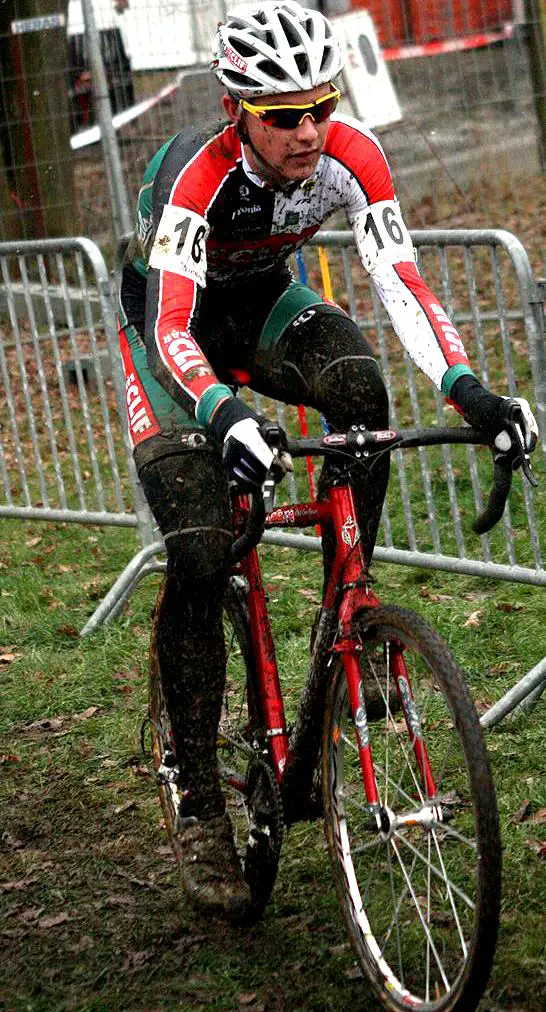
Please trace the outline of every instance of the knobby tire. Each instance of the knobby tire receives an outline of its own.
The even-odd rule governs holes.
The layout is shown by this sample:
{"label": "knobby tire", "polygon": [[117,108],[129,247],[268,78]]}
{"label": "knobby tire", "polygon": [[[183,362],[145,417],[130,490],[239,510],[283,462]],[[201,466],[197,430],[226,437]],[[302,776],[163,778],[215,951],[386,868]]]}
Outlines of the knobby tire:
{"label": "knobby tire", "polygon": [[[376,697],[370,712],[376,711],[367,725],[380,801],[386,814],[382,833],[378,830],[366,800],[356,745],[356,731],[348,704],[345,671],[339,654],[334,657],[324,724],[322,762],[325,831],[339,900],[359,962],[383,1007],[395,1012],[417,1006],[423,1012],[471,1012],[476,1009],[486,986],[494,956],[499,917],[501,882],[501,846],[495,794],[486,747],[477,714],[462,674],[442,639],[412,612],[393,606],[382,606],[359,615],[353,632],[363,648],[360,663],[365,697]],[[395,691],[392,705],[392,658],[401,645],[419,719],[445,821],[409,825],[415,811],[428,812],[433,808],[419,772],[400,698]],[[377,710],[377,692],[382,698],[380,715]]]}

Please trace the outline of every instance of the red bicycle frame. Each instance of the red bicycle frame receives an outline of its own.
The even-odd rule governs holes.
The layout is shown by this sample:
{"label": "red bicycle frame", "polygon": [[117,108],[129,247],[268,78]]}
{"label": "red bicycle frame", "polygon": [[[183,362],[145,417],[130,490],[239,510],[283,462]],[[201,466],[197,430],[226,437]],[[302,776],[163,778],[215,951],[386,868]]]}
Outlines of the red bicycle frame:
{"label": "red bicycle frame", "polygon": [[[328,649],[342,656],[346,676],[350,704],[357,735],[357,745],[367,801],[379,820],[379,800],[368,733],[365,702],[365,690],[359,664],[359,655],[363,648],[361,643],[354,638],[353,621],[357,613],[380,605],[367,580],[368,564],[363,552],[357,521],[353,495],[349,485],[331,487],[325,500],[279,506],[266,515],[265,528],[304,528],[331,525],[336,534],[336,554],[322,603],[324,609],[334,609],[337,616],[337,636]],[[266,734],[277,782],[281,783],[291,752],[274,645],[257,551],[253,549],[236,567],[235,571],[243,575],[248,586],[247,601],[259,682],[260,699]],[[436,789],[419,724],[415,719],[412,692],[401,647],[393,641],[390,648],[390,668],[428,797],[434,797]],[[239,535],[249,509],[247,496],[236,496],[233,509],[235,532]]]}

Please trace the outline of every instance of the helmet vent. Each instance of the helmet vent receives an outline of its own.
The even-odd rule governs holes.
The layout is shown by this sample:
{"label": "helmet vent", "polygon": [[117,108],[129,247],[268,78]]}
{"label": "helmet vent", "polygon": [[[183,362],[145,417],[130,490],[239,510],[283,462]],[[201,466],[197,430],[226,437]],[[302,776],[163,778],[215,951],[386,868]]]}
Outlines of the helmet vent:
{"label": "helmet vent", "polygon": [[232,39],[231,42],[232,47],[242,58],[250,57],[254,55],[254,51],[252,47],[248,45],[240,39]]}
{"label": "helmet vent", "polygon": [[280,10],[278,12],[278,19],[284,31],[285,36],[291,47],[295,47],[301,45],[301,40],[298,34],[295,30],[291,20]]}
{"label": "helmet vent", "polygon": [[299,53],[294,55],[294,58],[299,71],[303,75],[307,71],[308,67],[308,59],[306,53]]}
{"label": "helmet vent", "polygon": [[240,74],[235,71],[225,71],[225,77],[228,83],[228,89],[234,86],[245,86],[247,83],[247,78],[243,75]]}
{"label": "helmet vent", "polygon": [[283,81],[285,76],[283,69],[271,61],[260,61],[259,66],[260,70],[269,77],[275,80]]}
{"label": "helmet vent", "polygon": [[320,71],[324,71],[330,62],[331,54],[331,50],[326,48],[325,47],[323,54],[321,62]]}

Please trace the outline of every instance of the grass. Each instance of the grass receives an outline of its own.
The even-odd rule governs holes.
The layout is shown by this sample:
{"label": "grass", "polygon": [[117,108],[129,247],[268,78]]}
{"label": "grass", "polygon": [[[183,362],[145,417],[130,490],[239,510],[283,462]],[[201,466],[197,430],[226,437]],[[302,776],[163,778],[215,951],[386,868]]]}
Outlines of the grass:
{"label": "grass", "polygon": [[[0,526],[0,1006],[10,1012],[170,1012],[174,1009],[264,1012],[334,1012],[349,1007],[369,1012],[376,1008],[359,976],[337,909],[319,824],[295,827],[286,839],[278,882],[263,921],[247,932],[199,919],[185,903],[162,826],[150,766],[140,749],[140,727],[146,712],[146,671],[150,618],[159,577],[146,577],[121,618],[83,641],[77,633],[139,545],[131,530],[2,520]],[[504,888],[501,933],[494,970],[480,1012],[542,1012],[545,986],[544,915],[545,792],[544,703],[527,716],[504,722],[488,738],[498,793],[504,848]],[[482,711],[498,699],[545,655],[544,592],[537,588],[377,564],[375,571],[381,598],[412,607],[440,631],[466,672],[475,701]],[[315,554],[268,547],[262,554],[288,716],[294,713],[306,669],[309,632],[320,594],[320,558]],[[525,218],[505,217],[506,202],[499,204],[499,219],[535,250],[540,226],[533,189]],[[415,465],[408,473],[419,548],[430,548],[430,533]],[[464,460],[458,466],[465,538],[472,550],[470,494]],[[521,392],[529,388],[528,363],[517,325],[511,331]],[[392,391],[399,424],[412,424],[402,370],[399,385]],[[500,356],[486,340],[493,388],[503,390]],[[390,508],[394,531],[402,538],[398,483],[394,473]],[[442,463],[432,454],[435,501],[445,503]],[[517,537],[518,561],[531,562],[524,526]],[[446,224],[477,227],[473,211],[455,221],[446,205]],[[433,211],[412,221],[424,226],[442,223],[442,213]],[[450,520],[439,525],[443,544],[452,548]],[[513,522],[519,526],[522,505],[512,496]],[[535,504],[543,503],[544,471],[537,469],[542,480]],[[546,524],[543,506],[538,518],[544,543]],[[461,267],[453,285],[456,298],[463,277]],[[75,392],[70,393],[75,418],[79,412]],[[493,540],[498,551],[504,535],[500,531]]]}
{"label": "grass", "polygon": [[[287,837],[277,887],[263,921],[248,932],[201,920],[185,903],[162,828],[148,761],[140,752],[139,730],[146,711],[147,632],[159,577],[148,577],[135,594],[122,618],[82,641],[77,632],[137,546],[135,535],[125,530],[3,521],[0,578],[2,602],[0,724],[2,831],[0,862],[1,939],[4,947],[0,1002],[9,1011],[49,1012],[66,1009],[150,1012],[169,1009],[334,1010],[351,1006],[366,1011],[376,1007],[358,974],[338,913],[319,824],[296,827]],[[542,728],[543,702],[528,717],[505,722],[488,735],[499,796],[505,856],[502,928],[495,968],[482,1009],[541,1009],[544,990],[543,865],[538,854],[540,840],[544,848],[545,768]],[[382,598],[412,606],[442,632],[465,669],[478,707],[490,706],[544,654],[542,590],[380,565],[375,566]],[[293,712],[305,673],[308,636],[320,589],[319,555],[270,547],[262,551],[288,710]],[[465,624],[474,612],[477,625]]]}

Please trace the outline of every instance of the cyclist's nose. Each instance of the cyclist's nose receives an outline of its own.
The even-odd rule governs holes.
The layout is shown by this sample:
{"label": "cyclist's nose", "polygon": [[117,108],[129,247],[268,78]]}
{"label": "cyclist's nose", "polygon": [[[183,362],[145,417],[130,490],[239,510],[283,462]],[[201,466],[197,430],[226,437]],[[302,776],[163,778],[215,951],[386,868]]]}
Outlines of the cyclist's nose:
{"label": "cyclist's nose", "polygon": [[301,141],[314,141],[318,135],[317,126],[310,113],[306,113],[295,131],[297,139]]}

